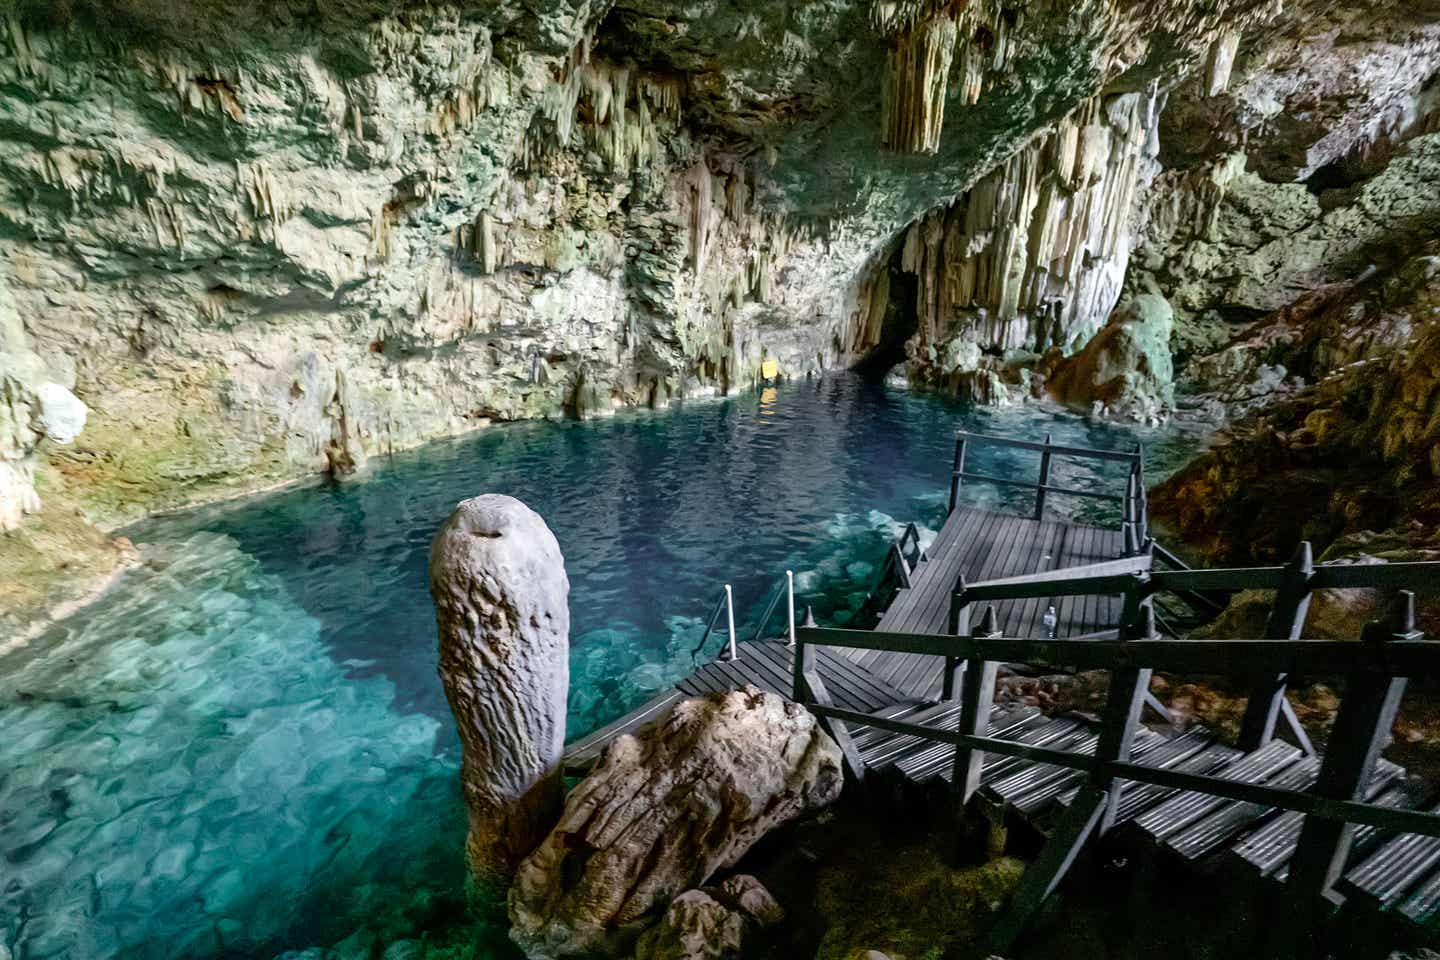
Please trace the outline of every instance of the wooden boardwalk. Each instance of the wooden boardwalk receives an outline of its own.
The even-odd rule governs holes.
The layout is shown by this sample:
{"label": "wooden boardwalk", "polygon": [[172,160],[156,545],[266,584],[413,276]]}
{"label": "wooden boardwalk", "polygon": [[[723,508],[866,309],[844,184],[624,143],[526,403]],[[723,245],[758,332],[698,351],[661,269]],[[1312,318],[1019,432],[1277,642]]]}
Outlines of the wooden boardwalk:
{"label": "wooden boardwalk", "polygon": [[[1149,538],[1140,455],[958,435],[950,511],[934,543],[922,553],[913,525],[892,548],[888,560],[900,583],[873,632],[801,626],[794,646],[778,640],[737,644],[735,657],[706,663],[640,708],[566,747],[565,768],[570,775],[587,772],[614,737],[653,722],[679,699],[749,685],[803,702],[837,738],[850,776],[896,800],[908,816],[926,807],[980,811],[995,825],[1026,824],[1051,837],[990,937],[996,950],[1008,948],[1090,839],[1129,845],[1171,868],[1195,867],[1239,880],[1243,897],[1271,889],[1301,938],[1312,936],[1335,903],[1440,932],[1440,807],[1423,806],[1398,767],[1378,757],[1408,676],[1440,672],[1440,646],[1418,642],[1411,589],[1440,589],[1440,563],[1316,566],[1305,543],[1286,567],[1191,571]],[[1237,744],[1226,744],[1204,729],[1151,728],[1138,723],[1155,670],[1243,675],[1254,683]],[[1271,589],[1276,597],[1262,640],[1180,641],[1161,637],[1154,600],[1162,592],[1214,603],[1213,591]],[[1104,716],[1046,716],[1034,708],[992,708],[997,668],[1008,661],[1053,671],[1109,670],[1112,683]],[[1047,493],[1083,493],[1050,485],[1050,460],[1060,455],[1127,461],[1131,475],[1124,495],[1082,492],[1122,503],[1119,531],[1048,519],[1043,511]],[[966,509],[955,502],[961,480],[1025,486],[1023,481],[972,474],[964,466],[967,442],[1000,442],[1042,452],[1032,516]],[[1360,643],[1300,642],[1312,591],[1346,587],[1401,589],[1385,621],[1369,625]],[[1289,673],[1348,677],[1327,758],[1313,749],[1284,697]],[[1285,721],[1297,746],[1275,738],[1277,721]],[[1053,635],[1042,619],[1051,606],[1057,611]]]}
{"label": "wooden boardwalk", "polygon": [[[919,634],[944,632],[953,585],[960,572],[971,582],[1082,565],[1117,558],[1123,546],[1119,531],[1054,521],[1044,521],[976,509],[960,508],[951,513],[927,553],[929,558],[914,568],[910,588],[901,588],[875,629]],[[717,659],[703,665],[670,688],[627,715],[567,746],[565,769],[574,775],[588,770],[610,739],[657,719],[676,699],[751,685],[788,697],[793,684],[793,652],[783,641],[740,642],[735,661]],[[819,651],[819,668],[838,705],[867,714],[886,706],[937,699],[942,689],[943,658],[925,655],[829,648]],[[1052,603],[1057,607],[1059,637],[1071,637],[1115,627],[1120,611],[1119,594],[1113,597],[1085,598],[1064,597],[997,604],[1009,635],[1030,635],[1042,631],[1041,618]]]}
{"label": "wooden boardwalk", "polygon": [[[959,507],[950,513],[936,539],[910,574],[911,586],[901,588],[875,628],[879,631],[924,634],[947,633],[952,591],[959,575],[972,583],[1081,566],[1119,558],[1124,548],[1121,531]],[[1057,615],[1056,637],[1069,638],[1111,629],[1117,625],[1122,603],[1118,593],[1112,596],[1035,598],[994,604],[998,625],[1005,636],[1045,636],[1042,619],[1048,608],[1054,605]],[[847,650],[842,653],[912,698],[933,699],[941,694],[943,663],[938,657],[878,650]]]}
{"label": "wooden boardwalk", "polygon": [[[566,774],[579,775],[589,770],[610,741],[620,734],[633,731],[659,718],[676,701],[690,697],[736,689],[748,684],[789,699],[793,686],[793,648],[779,640],[740,643],[737,648],[738,656],[732,661],[718,659],[701,666],[681,680],[677,686],[662,693],[630,713],[566,746],[564,762]],[[827,648],[817,652],[820,668],[836,702],[859,712],[868,713],[908,701],[905,694],[847,658]]]}

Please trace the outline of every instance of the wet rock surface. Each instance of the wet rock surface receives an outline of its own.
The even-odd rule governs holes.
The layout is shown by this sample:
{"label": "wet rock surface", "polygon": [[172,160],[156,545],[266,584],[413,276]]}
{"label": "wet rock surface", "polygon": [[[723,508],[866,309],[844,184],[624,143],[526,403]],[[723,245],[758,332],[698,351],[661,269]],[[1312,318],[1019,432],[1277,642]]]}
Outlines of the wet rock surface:
{"label": "wet rock surface", "polygon": [[672,898],[707,881],[716,872],[732,865],[770,830],[831,803],[840,793],[842,782],[840,751],[805,709],[749,686],[729,693],[680,702],[658,723],[613,741],[592,773],[568,796],[558,825],[518,870],[509,898],[512,939],[534,960],[602,953],[621,956]]}

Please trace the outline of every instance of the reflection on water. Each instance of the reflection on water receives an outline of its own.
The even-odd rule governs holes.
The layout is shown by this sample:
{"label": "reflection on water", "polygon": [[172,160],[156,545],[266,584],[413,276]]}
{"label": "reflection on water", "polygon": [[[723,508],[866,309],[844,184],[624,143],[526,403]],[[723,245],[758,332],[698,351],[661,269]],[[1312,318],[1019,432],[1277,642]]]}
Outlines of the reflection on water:
{"label": "reflection on water", "polygon": [[[911,520],[933,532],[942,518],[955,427],[1110,447],[1145,440],[1152,474],[1187,453],[1188,441],[1134,433],[1041,409],[966,411],[941,399],[839,378],[778,387],[668,412],[627,414],[603,422],[508,425],[389,458],[365,482],[312,486],[144,523],[130,531],[148,560],[98,603],[0,664],[0,942],[18,958],[270,956],[289,947],[335,943],[369,922],[403,936],[456,911],[463,823],[454,776],[458,747],[435,672],[435,632],[424,572],[429,538],[458,500],[484,491],[516,495],[544,515],[562,545],[572,586],[572,738],[642,702],[683,674],[722,583],[733,582],[744,635],[784,569],[795,569],[799,596],[823,622],[847,623],[863,602],[887,543]],[[969,455],[972,469],[999,476],[1033,476],[1034,454],[978,448]],[[1053,477],[1064,486],[1099,484],[1096,465],[1061,461]],[[971,486],[971,502],[1021,502],[1025,492]],[[498,935],[478,956],[510,956]]]}

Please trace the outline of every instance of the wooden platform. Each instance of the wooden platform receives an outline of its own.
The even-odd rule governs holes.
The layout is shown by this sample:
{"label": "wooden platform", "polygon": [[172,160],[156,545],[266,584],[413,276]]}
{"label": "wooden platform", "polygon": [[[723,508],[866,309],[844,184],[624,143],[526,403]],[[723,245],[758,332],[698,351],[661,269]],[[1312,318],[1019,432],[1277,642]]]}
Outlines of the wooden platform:
{"label": "wooden platform", "polygon": [[[1236,879],[1244,897],[1272,887],[1302,939],[1318,929],[1333,903],[1440,930],[1440,807],[1420,812],[1398,766],[1378,759],[1407,677],[1440,673],[1440,649],[1417,642],[1412,589],[1440,590],[1440,563],[1316,566],[1308,543],[1283,567],[1193,571],[1149,538],[1142,457],[1126,453],[957,433],[948,518],[922,558],[913,523],[890,549],[885,566],[902,583],[873,631],[807,626],[795,630],[796,647],[777,641],[740,644],[735,660],[709,662],[645,705],[566,748],[566,772],[586,772],[615,737],[654,721],[679,699],[751,684],[803,703],[829,728],[864,787],[898,799],[896,810],[915,817],[934,800],[951,816],[964,798],[995,822],[1022,823],[1051,835],[990,937],[998,953],[1006,950],[1090,840],[1136,846],[1170,869],[1197,867]],[[1227,745],[1202,728],[1180,733],[1139,724],[1153,671],[1179,673],[1216,666],[1253,684],[1238,745]],[[1100,668],[1112,676],[1104,720],[1080,715],[1045,716],[1034,708],[990,708],[997,669],[1015,660],[1051,672]],[[1214,607],[1214,590],[1269,589],[1275,597],[1263,640],[1191,641],[1165,637],[1154,599],[1164,591]],[[1382,621],[1366,626],[1359,643],[1301,641],[1310,593],[1338,588],[1400,589]],[[1316,754],[1285,699],[1285,676],[1343,673],[1345,694],[1326,758]],[[1039,452],[1037,481],[988,476],[965,470],[966,445],[994,442]],[[1125,494],[1055,486],[1049,465],[1060,456],[1126,463]],[[1045,497],[1059,492],[1120,502],[1120,531],[1047,519]],[[1033,488],[1034,512],[1023,517],[960,506],[956,495],[964,481]],[[1298,747],[1274,737],[1277,718],[1286,719]],[[965,591],[955,599],[959,629],[951,629],[951,604],[962,574]],[[964,681],[943,692],[946,662]],[[1042,618],[1053,605],[1057,618],[1053,642]],[[996,622],[983,628],[975,619],[987,605]],[[806,668],[795,676],[796,650]]]}
{"label": "wooden platform", "polygon": [[[902,633],[935,634],[946,633],[951,593],[957,578],[962,572],[968,583],[1080,566],[1118,558],[1124,549],[1121,531],[961,507],[956,507],[927,551],[928,558],[913,569],[910,587],[899,591],[875,629]],[[1115,627],[1121,612],[1120,596],[1107,597],[1055,597],[996,604],[997,624],[1005,636],[1044,636],[1042,617],[1052,604],[1057,612],[1057,638],[1075,637]],[[847,650],[842,653],[913,699],[935,699],[941,692],[941,663],[937,657],[868,650]]]}
{"label": "wooden platform", "polygon": [[[564,763],[566,774],[578,775],[588,771],[611,740],[623,733],[631,732],[663,715],[669,706],[679,700],[712,692],[730,691],[749,684],[789,699],[792,688],[793,652],[783,641],[740,642],[734,661],[716,660],[701,666],[682,680],[676,687],[664,692],[629,714],[567,746]],[[818,650],[817,659],[821,671],[838,704],[868,714],[909,700],[904,693],[838,652],[827,649]]]}

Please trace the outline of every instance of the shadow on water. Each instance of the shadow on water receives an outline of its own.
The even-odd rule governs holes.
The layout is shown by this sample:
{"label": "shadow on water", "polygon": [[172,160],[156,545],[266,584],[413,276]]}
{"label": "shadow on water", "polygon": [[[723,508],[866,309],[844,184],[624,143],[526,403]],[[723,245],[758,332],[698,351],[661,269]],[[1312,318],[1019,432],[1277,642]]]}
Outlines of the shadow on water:
{"label": "shadow on water", "polygon": [[[848,624],[861,608],[887,544],[911,520],[933,532],[944,516],[953,431],[956,427],[1112,447],[1145,441],[1152,475],[1193,452],[1191,440],[1097,424],[1046,408],[984,411],[842,375],[662,411],[627,413],[602,421],[505,425],[383,459],[362,482],[310,485],[142,523],[128,531],[147,559],[98,602],[0,664],[0,793],[0,941],[21,960],[55,957],[251,957],[340,940],[361,925],[382,926],[396,939],[456,918],[460,906],[462,815],[455,776],[459,751],[436,671],[436,637],[425,572],[429,539],[458,500],[486,491],[516,495],[547,519],[565,554],[572,590],[570,737],[578,736],[644,701],[682,676],[722,583],[733,583],[745,636],[786,568],[795,571],[800,598],[824,623]],[[1001,476],[1034,472],[1023,451],[975,452],[972,467]],[[1018,502],[1015,494],[975,485],[965,495],[987,505]],[[1077,465],[1056,478],[1081,486],[1105,479]],[[476,956],[510,956],[496,928]]]}

